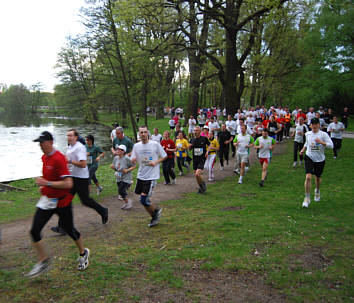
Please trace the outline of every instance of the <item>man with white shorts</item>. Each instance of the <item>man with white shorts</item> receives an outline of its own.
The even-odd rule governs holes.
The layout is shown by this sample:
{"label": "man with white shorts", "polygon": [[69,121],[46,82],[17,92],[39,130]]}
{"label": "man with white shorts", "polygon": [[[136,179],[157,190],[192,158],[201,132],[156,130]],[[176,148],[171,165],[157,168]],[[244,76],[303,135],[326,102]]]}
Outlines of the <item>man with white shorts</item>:
{"label": "man with white shorts", "polygon": [[302,207],[308,208],[310,201],[310,195],[312,174],[316,176],[316,184],[314,201],[316,202],[320,201],[320,191],[321,177],[325,164],[325,156],[324,152],[325,148],[333,149],[333,144],[328,134],[320,130],[320,122],[318,118],[314,118],[310,121],[312,130],[305,134],[306,140],[304,146],[300,152],[300,155],[304,154],[306,150],[305,159],[305,167],[306,175],[304,187],[305,187],[305,197],[303,202]]}
{"label": "man with white shorts", "polygon": [[248,164],[249,160],[249,148],[253,145],[254,141],[253,137],[249,134],[247,134],[247,127],[244,123],[242,126],[241,124],[241,134],[238,134],[235,138],[233,142],[234,142],[234,146],[237,147],[236,158],[236,164],[240,170],[240,175],[238,183],[241,184],[243,183],[243,178],[245,174],[245,167],[247,162]]}

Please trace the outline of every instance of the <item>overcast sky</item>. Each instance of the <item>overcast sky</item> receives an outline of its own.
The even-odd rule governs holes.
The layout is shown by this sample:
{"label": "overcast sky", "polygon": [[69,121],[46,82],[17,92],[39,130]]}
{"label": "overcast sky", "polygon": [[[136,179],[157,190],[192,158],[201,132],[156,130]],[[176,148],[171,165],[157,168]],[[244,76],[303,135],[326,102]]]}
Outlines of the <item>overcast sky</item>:
{"label": "overcast sky", "polygon": [[38,82],[42,83],[45,91],[52,91],[55,84],[60,83],[55,77],[54,66],[56,62],[57,53],[65,43],[65,37],[83,32],[83,28],[79,21],[79,11],[80,7],[84,6],[84,0],[0,0],[0,84],[18,84],[22,83],[28,87]]}

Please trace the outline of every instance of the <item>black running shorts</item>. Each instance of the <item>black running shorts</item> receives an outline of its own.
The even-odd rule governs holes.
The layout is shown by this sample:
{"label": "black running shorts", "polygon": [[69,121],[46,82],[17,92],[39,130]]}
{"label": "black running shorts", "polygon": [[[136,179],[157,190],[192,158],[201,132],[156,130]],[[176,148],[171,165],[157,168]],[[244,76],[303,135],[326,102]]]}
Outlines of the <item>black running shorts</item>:
{"label": "black running shorts", "polygon": [[318,177],[321,177],[322,174],[324,169],[325,163],[325,161],[320,162],[316,162],[312,161],[309,157],[305,155],[305,168],[306,174],[310,174],[314,175]]}
{"label": "black running shorts", "polygon": [[143,180],[137,179],[137,183],[135,189],[135,194],[141,195],[142,193],[148,195],[150,191],[152,184],[153,181],[151,180]]}

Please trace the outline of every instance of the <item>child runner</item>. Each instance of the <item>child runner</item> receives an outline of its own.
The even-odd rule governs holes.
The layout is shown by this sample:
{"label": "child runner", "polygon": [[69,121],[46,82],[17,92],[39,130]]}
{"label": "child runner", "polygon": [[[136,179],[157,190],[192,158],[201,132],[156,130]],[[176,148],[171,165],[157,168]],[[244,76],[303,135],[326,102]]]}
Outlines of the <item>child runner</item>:
{"label": "child runner", "polygon": [[188,142],[184,137],[183,133],[181,132],[180,132],[177,137],[176,144],[177,151],[176,154],[177,164],[180,171],[179,175],[182,176],[183,174],[183,170],[182,166],[187,167],[185,168],[189,169],[189,165],[185,162],[188,155],[187,152],[188,146]]}
{"label": "child runner", "polygon": [[268,131],[266,128],[262,130],[262,136],[257,138],[254,145],[255,149],[259,150],[258,155],[260,163],[262,166],[262,175],[261,180],[259,184],[262,188],[267,175],[267,168],[270,162],[270,160],[272,153],[273,148],[276,143],[276,141],[272,138],[268,136]]}
{"label": "child runner", "polygon": [[131,163],[131,159],[125,155],[126,151],[126,146],[122,144],[123,145],[119,145],[117,149],[118,155],[114,157],[111,167],[115,171],[116,181],[117,181],[118,193],[124,201],[124,203],[120,209],[129,210],[132,208],[132,200],[127,198],[128,195],[127,192],[132,183],[132,175],[131,171],[137,167]]}
{"label": "child runner", "polygon": [[209,174],[209,178],[208,181],[214,181],[214,175],[213,170],[215,162],[216,156],[217,151],[218,151],[220,146],[218,141],[214,138],[214,133],[215,132],[211,131],[209,133],[209,142],[210,144],[207,150],[206,155],[206,161],[204,167],[205,168],[207,169]]}
{"label": "child runner", "polygon": [[311,129],[313,130],[306,133],[306,139],[305,144],[300,153],[301,156],[306,150],[305,159],[305,167],[306,175],[304,187],[305,187],[305,197],[302,206],[306,208],[310,205],[310,196],[312,174],[316,176],[316,184],[314,201],[316,202],[320,201],[320,191],[321,177],[325,164],[325,156],[324,152],[325,148],[333,149],[333,144],[328,134],[320,130],[320,122],[318,118],[313,118],[311,121]]}
{"label": "child runner", "polygon": [[96,176],[96,172],[98,168],[98,164],[101,158],[103,158],[105,154],[101,148],[94,144],[95,139],[93,135],[88,135],[86,138],[86,142],[87,160],[87,164],[89,171],[89,181],[90,185],[92,180],[96,186],[97,190],[97,194],[98,196],[101,192],[103,188],[99,185],[99,182]]}

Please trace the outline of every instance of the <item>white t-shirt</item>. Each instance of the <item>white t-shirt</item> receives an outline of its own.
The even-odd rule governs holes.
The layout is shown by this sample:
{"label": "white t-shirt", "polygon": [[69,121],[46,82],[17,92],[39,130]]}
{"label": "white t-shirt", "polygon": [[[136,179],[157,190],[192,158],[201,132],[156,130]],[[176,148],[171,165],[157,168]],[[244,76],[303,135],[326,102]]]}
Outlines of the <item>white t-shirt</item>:
{"label": "white t-shirt", "polygon": [[139,142],[134,145],[131,158],[133,159],[135,158],[139,164],[139,166],[137,178],[141,180],[156,180],[160,178],[160,164],[153,167],[146,165],[151,161],[155,161],[159,159],[159,158],[163,158],[167,156],[167,155],[162,146],[158,143],[154,141],[149,140],[146,144]]}
{"label": "white t-shirt", "polygon": [[310,125],[311,123],[311,119],[316,117],[316,116],[315,112],[309,112],[306,114],[307,120],[307,124]]}
{"label": "white t-shirt", "polygon": [[260,138],[259,136],[255,142],[255,146],[261,146],[263,147],[259,149],[258,156],[260,158],[269,158],[272,156],[272,152],[270,148],[272,145],[276,144],[276,141],[271,137],[264,138],[262,135]]}
{"label": "white t-shirt", "polygon": [[253,116],[251,117],[247,117],[246,121],[244,122],[246,123],[248,127],[252,129],[254,127],[255,119]]}
{"label": "white t-shirt", "polygon": [[237,127],[236,122],[237,121],[231,120],[232,121],[227,120],[225,123],[227,129],[233,137],[234,135],[235,137]]}
{"label": "white t-shirt", "polygon": [[194,131],[194,127],[196,126],[196,121],[193,117],[193,119],[190,118],[188,121],[189,127],[188,132],[191,133]]}
{"label": "white t-shirt", "polygon": [[298,124],[296,124],[294,140],[295,141],[299,143],[304,143],[303,141],[305,133],[309,130],[308,129],[307,125],[303,124],[302,125]]}
{"label": "white t-shirt", "polygon": [[219,122],[211,122],[208,124],[209,130],[209,132],[213,131],[214,132],[214,136],[217,136],[218,132],[218,131],[214,129],[219,129],[220,127],[218,123]]}
{"label": "white t-shirt", "polygon": [[252,137],[248,134],[244,135],[241,134],[237,135],[233,142],[238,142],[237,149],[237,153],[240,154],[249,154],[249,148],[245,146],[253,143],[253,137]]}
{"label": "white t-shirt", "polygon": [[[83,161],[81,160],[87,161],[87,153],[86,148],[84,145],[77,141],[73,146],[69,145],[66,152],[66,155],[69,161]],[[70,172],[73,177],[82,178],[89,178],[89,173],[88,168],[87,166],[83,168],[75,166],[76,165],[70,164],[68,166]]]}
{"label": "white t-shirt", "polygon": [[160,134],[154,135],[156,134],[152,134],[150,139],[153,141],[158,142],[156,143],[160,143],[162,139],[162,135]]}
{"label": "white t-shirt", "polygon": [[331,138],[338,139],[342,139],[343,131],[339,130],[342,129],[344,130],[345,128],[344,124],[341,122],[333,123],[335,122],[333,122],[328,125],[327,131],[331,131],[330,134]]}
{"label": "white t-shirt", "polygon": [[[250,135],[254,134],[253,133],[253,130],[251,129],[247,126],[246,133]],[[242,133],[240,124],[238,124],[237,127],[237,134],[241,134]]]}
{"label": "white t-shirt", "polygon": [[326,143],[326,148],[332,149],[333,148],[333,144],[329,136],[326,132],[320,131],[316,132],[318,133],[312,133],[314,132],[310,131],[305,134],[306,138],[306,141],[304,146],[307,148],[306,151],[306,155],[314,162],[321,162],[325,160],[325,156],[324,151],[325,147],[321,144],[314,141],[318,138]]}
{"label": "white t-shirt", "polygon": [[169,119],[169,125],[170,127],[174,127],[175,126],[175,122],[172,118],[170,121]]}

